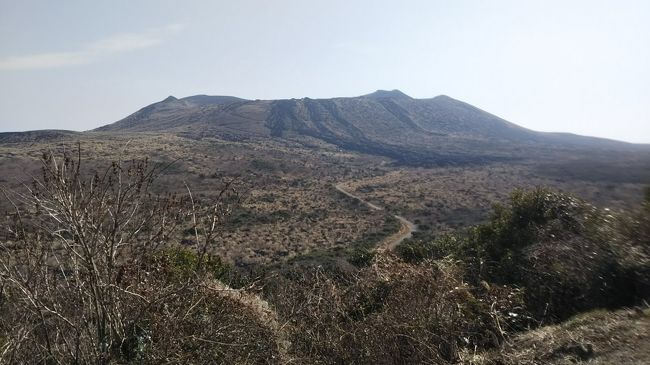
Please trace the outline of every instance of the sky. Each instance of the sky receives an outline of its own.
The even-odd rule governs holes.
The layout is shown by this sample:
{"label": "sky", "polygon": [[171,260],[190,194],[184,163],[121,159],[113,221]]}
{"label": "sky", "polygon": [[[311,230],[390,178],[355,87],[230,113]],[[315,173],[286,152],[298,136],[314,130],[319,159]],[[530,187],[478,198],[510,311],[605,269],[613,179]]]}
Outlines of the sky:
{"label": "sky", "polygon": [[342,0],[133,1],[58,1],[0,0],[0,132],[42,129],[89,130],[118,120],[145,106],[171,95],[181,97],[198,94],[229,95],[252,99],[317,98],[364,95],[379,89],[398,89],[415,98],[428,98],[443,94],[462,100],[519,125],[539,131],[559,131],[650,144],[650,0],[585,1],[429,0],[418,1]]}

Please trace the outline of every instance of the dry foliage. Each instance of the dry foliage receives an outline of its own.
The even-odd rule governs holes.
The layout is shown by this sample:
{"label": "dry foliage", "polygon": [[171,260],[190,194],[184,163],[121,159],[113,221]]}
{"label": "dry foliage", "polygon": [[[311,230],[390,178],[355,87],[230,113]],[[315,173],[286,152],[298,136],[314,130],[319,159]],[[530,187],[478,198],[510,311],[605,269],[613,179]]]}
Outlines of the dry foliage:
{"label": "dry foliage", "polygon": [[601,365],[610,364],[645,365],[650,359],[650,309],[636,308],[632,310],[621,310],[614,312],[598,310],[581,314],[562,324],[547,326],[514,336],[499,350],[480,354],[462,353],[463,364],[474,365],[526,365],[549,364],[554,365],[587,364]]}
{"label": "dry foliage", "polygon": [[377,255],[371,265],[359,271],[355,276],[348,278],[335,277],[322,270],[305,273],[291,273],[285,281],[276,278],[271,301],[278,309],[280,318],[287,322],[295,356],[307,363],[371,363],[375,364],[420,363],[442,364],[457,361],[459,348],[483,349],[498,346],[509,327],[514,312],[520,310],[520,294],[515,290],[498,286],[475,288],[469,287],[463,280],[463,268],[452,261],[428,261],[415,265],[407,264],[390,254]]}
{"label": "dry foliage", "polygon": [[[114,162],[102,173],[87,176],[81,166],[81,151],[74,158],[66,154],[61,161],[50,154],[43,155],[43,174],[27,187],[27,192],[3,191],[6,198],[12,202],[15,211],[7,216],[5,236],[0,251],[0,277],[2,281],[2,298],[0,310],[0,363],[90,363],[105,364],[128,361],[183,362],[190,359],[213,359],[227,352],[226,359],[254,359],[272,354],[274,344],[268,333],[256,320],[254,315],[207,285],[216,268],[207,251],[217,243],[223,221],[236,201],[231,184],[226,184],[212,204],[199,207],[189,198],[176,195],[155,196],[150,190],[160,169],[148,167],[147,161]],[[177,230],[189,225],[195,234],[197,249],[188,268],[187,260],[171,260],[158,253],[176,237]]]}
{"label": "dry foliage", "polygon": [[[224,284],[229,268],[214,254],[230,228],[224,222],[239,201],[232,183],[226,183],[210,203],[195,201],[188,187],[188,194],[155,195],[151,192],[160,169],[150,168],[147,161],[114,162],[100,173],[86,174],[80,153],[58,160],[51,155],[43,155],[43,174],[22,192],[3,190],[5,198],[13,205],[14,210],[5,216],[0,244],[0,363],[66,364],[159,363],[370,363],[375,364],[420,363],[431,364],[538,361],[512,346],[537,346],[540,337],[510,336],[548,318],[564,318],[578,311],[601,305],[619,306],[648,296],[648,201],[633,219],[625,221],[568,197],[540,191],[514,193],[511,206],[498,208],[489,223],[470,231],[471,235],[433,241],[408,262],[386,252],[367,253],[358,267],[347,265],[348,271],[318,266],[318,255],[312,257],[315,264],[286,272],[288,265],[260,279],[270,304],[246,289],[235,290]],[[195,245],[190,251],[177,245],[190,234]],[[558,351],[575,350],[571,341],[562,341]],[[557,348],[549,348],[542,358],[554,358]],[[625,278],[633,287],[618,285]],[[273,199],[261,202],[271,206]]]}

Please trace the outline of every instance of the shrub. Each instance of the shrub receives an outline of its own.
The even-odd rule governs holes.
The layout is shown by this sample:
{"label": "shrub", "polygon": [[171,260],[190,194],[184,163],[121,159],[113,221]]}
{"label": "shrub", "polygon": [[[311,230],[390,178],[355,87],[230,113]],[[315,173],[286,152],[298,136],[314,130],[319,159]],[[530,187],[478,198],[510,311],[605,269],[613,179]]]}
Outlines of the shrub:
{"label": "shrub", "polygon": [[527,308],[539,322],[561,320],[584,310],[601,307],[613,308],[631,304],[648,297],[650,285],[650,255],[645,222],[647,205],[637,213],[630,215],[597,208],[571,196],[541,188],[526,191],[518,190],[513,192],[508,205],[496,205],[489,221],[468,230],[422,242],[410,241],[398,247],[398,253],[408,262],[417,262],[428,258],[438,259],[449,255],[464,262],[466,266],[465,279],[476,285],[484,282],[518,286],[524,290]]}
{"label": "shrub", "polygon": [[416,265],[405,263],[391,254],[385,253],[375,257],[371,264],[343,280],[322,269],[298,272],[282,277],[274,278],[275,286],[267,295],[275,306],[282,321],[287,321],[293,354],[309,363],[445,363],[457,361],[458,348],[488,348],[498,345],[510,324],[511,313],[518,312],[520,295],[517,291],[497,286],[475,290],[464,283],[462,267],[451,261],[424,261]]}
{"label": "shrub", "polygon": [[441,259],[453,253],[455,249],[462,241],[457,235],[452,234],[448,234],[433,238],[427,235],[425,235],[423,239],[419,239],[420,233],[414,231],[413,238],[414,239],[406,240],[396,247],[396,253],[405,261],[411,263],[417,263],[429,259]]}
{"label": "shrub", "polygon": [[650,300],[650,185],[644,189],[644,201],[641,207],[636,211],[628,215],[610,217],[610,220],[614,220],[621,232],[622,237],[618,240],[623,244],[617,245],[617,253],[622,259],[622,265],[631,279],[630,280],[634,287],[637,302],[641,303],[645,300]]}
{"label": "shrub", "polygon": [[[66,154],[61,162],[51,155],[43,155],[43,174],[26,193],[3,191],[16,210],[3,225],[7,239],[0,248],[0,276],[3,280],[0,315],[1,363],[91,363],[102,364],[135,361],[209,362],[221,357],[227,362],[257,361],[278,351],[269,327],[263,324],[253,309],[240,305],[218,281],[228,273],[228,268],[219,259],[208,254],[208,249],[215,244],[224,220],[231,210],[232,197],[228,183],[211,205],[196,205],[191,196],[155,195],[149,191],[159,171],[148,167],[147,161],[113,162],[104,172],[88,176],[81,166],[81,150],[76,159]],[[176,248],[163,250],[173,238],[181,235],[180,227],[191,220],[198,249],[194,252]]]}
{"label": "shrub", "polygon": [[161,250],[155,253],[153,257],[158,264],[165,268],[164,273],[169,282],[183,283],[195,276],[198,272],[202,272],[210,278],[225,282],[229,281],[233,274],[233,270],[230,265],[223,263],[221,259],[217,256],[206,254],[203,259],[202,264],[203,267],[199,267],[200,258],[196,251],[180,247],[174,247]]}
{"label": "shrub", "polygon": [[634,303],[636,293],[633,279],[623,263],[628,252],[622,249],[621,233],[611,212],[597,208],[568,195],[538,188],[530,191],[514,191],[508,206],[497,207],[490,221],[473,229],[461,249],[462,254],[472,253],[479,260],[473,261],[475,278],[501,283],[517,285],[525,288],[527,307],[541,321],[557,321],[588,309],[602,307],[612,308]]}
{"label": "shrub", "polygon": [[355,247],[349,255],[347,259],[350,263],[357,267],[364,267],[370,265],[372,261],[375,256],[375,251],[367,249],[363,247]]}

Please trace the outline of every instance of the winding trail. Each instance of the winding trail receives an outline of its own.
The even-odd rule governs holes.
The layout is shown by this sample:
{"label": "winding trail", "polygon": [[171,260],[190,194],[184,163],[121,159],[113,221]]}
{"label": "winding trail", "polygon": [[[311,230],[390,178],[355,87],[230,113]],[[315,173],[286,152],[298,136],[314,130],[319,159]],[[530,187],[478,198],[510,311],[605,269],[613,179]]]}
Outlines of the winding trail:
{"label": "winding trail", "polygon": [[[230,287],[225,283],[216,281],[205,287],[219,292],[224,296],[237,301],[257,313],[260,323],[275,334],[275,339],[279,356],[280,363],[286,364],[295,363],[296,361],[290,353],[291,341],[285,328],[288,323],[281,323],[278,314],[270,304],[260,296],[254,293],[250,293],[243,289],[235,289]],[[400,243],[404,240],[411,237],[416,228],[415,224],[401,216],[397,215],[393,215],[400,223],[399,231],[383,239],[377,246],[376,251],[379,252],[391,251]],[[334,185],[335,189],[347,196],[358,201],[373,210],[382,212],[384,208],[371,203],[354,194],[347,191],[342,187],[342,183]]]}
{"label": "winding trail", "polygon": [[[382,241],[378,246],[376,250],[379,251],[388,251],[392,250],[404,240],[411,237],[413,232],[417,230],[416,225],[400,215],[392,215],[400,222],[400,227],[398,231],[382,240]],[[342,187],[343,183],[334,184],[335,189],[343,194],[364,204],[373,210],[378,211],[384,210],[383,208],[371,203],[356,195],[346,190]]]}

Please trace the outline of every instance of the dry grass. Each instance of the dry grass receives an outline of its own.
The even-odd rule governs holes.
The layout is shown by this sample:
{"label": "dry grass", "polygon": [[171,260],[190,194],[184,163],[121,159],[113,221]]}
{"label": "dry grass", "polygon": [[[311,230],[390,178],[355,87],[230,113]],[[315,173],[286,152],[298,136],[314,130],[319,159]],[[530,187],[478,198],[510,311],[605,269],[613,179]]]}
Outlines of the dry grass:
{"label": "dry grass", "polygon": [[[131,158],[145,158],[162,163],[176,162],[159,181],[158,191],[182,191],[186,182],[200,199],[209,199],[223,177],[239,177],[248,198],[243,207],[257,217],[267,216],[271,219],[251,220],[230,230],[217,252],[229,261],[242,265],[276,262],[317,249],[340,247],[361,239],[382,222],[382,215],[342,204],[341,198],[332,192],[331,185],[343,181],[347,190],[424,226],[424,230],[437,234],[480,222],[486,218],[493,204],[504,201],[512,188],[545,185],[572,193],[597,204],[615,209],[633,206],[639,201],[641,184],[597,182],[545,176],[533,165],[494,164],[487,166],[474,166],[431,168],[398,168],[388,165],[386,159],[341,151],[321,141],[305,139],[301,143],[268,139],[233,141],[213,139],[190,140],[170,134],[140,133],[136,135],[91,133],[77,137],[89,163],[101,165],[126,148]],[[26,173],[37,174],[37,159],[45,149],[56,154],[73,147],[71,141],[0,144],[0,170],[5,184],[12,185],[18,180],[25,180]],[[278,219],[278,212],[287,214]]]}
{"label": "dry grass", "polygon": [[[134,340],[133,346],[152,363],[208,363],[218,359],[227,363],[415,363],[534,364],[582,361],[641,364],[648,360],[649,311],[593,312],[561,324],[523,333],[504,341],[512,330],[522,330],[521,319],[526,312],[523,290],[510,286],[468,280],[466,262],[449,258],[409,263],[383,251],[348,273],[328,272],[323,266],[301,267],[304,271],[278,272],[261,281],[267,286],[234,290],[206,274],[180,283],[165,276],[178,268],[152,260],[159,266],[127,265],[126,274],[107,275],[104,281],[131,291],[105,304],[121,304],[113,317],[120,318],[118,340]],[[299,144],[252,141],[189,140],[168,135],[141,135],[129,146],[130,157],[150,156],[154,162],[165,163],[179,159],[151,189],[158,192],[180,192],[190,186],[197,205],[211,200],[227,180],[237,177],[237,188],[247,197],[231,221],[221,227],[210,252],[242,266],[276,262],[308,252],[348,246],[382,227],[385,216],[347,199],[333,189],[333,183],[348,181],[346,188],[356,189],[355,193],[392,211],[415,217],[441,231],[482,219],[491,203],[502,201],[512,187],[530,184],[554,185],[595,197],[612,206],[626,205],[639,190],[639,186],[566,181],[539,176],[530,167],[510,165],[459,168],[397,169],[368,156],[344,153],[327,146],[317,152]],[[31,167],[46,146],[56,153],[71,146],[58,143],[49,144],[0,145],[0,170],[15,174],[35,171]],[[115,156],[126,143],[128,136],[86,135],[80,145],[88,150],[88,167],[97,170]],[[24,307],[22,311],[5,305],[0,329],[13,334],[15,318],[58,330],[64,336],[66,326],[50,318],[38,318],[39,308]],[[196,248],[199,234],[190,234],[191,220],[184,219],[177,234],[171,234],[161,247],[184,243]],[[79,306],[71,295],[55,301],[77,327],[97,322],[75,317]],[[105,345],[90,336],[84,345],[106,359]],[[60,274],[47,272],[39,286],[65,292],[65,286],[45,285]],[[41,352],[45,353],[38,331],[28,333]],[[27,345],[16,352],[27,359],[31,350]],[[9,348],[6,335],[0,336],[0,348]],[[556,251],[559,257],[568,257],[578,251]],[[265,293],[268,302],[252,292],[252,288]],[[156,302],[143,311],[142,302]],[[8,298],[16,303],[16,290]]]}
{"label": "dry grass", "polygon": [[503,203],[514,188],[527,188],[531,186],[546,186],[573,194],[598,205],[618,209],[629,208],[639,205],[643,184],[598,182],[579,180],[565,180],[543,175],[536,171],[534,166],[497,164],[486,166],[447,167],[437,168],[404,168],[392,171],[382,175],[351,181],[344,185],[347,189],[377,205],[390,207],[411,219],[430,226],[433,232],[444,232],[477,223],[485,219],[495,203]]}
{"label": "dry grass", "polygon": [[[223,179],[236,178],[245,199],[242,203],[240,222],[230,226],[214,252],[233,263],[246,266],[255,264],[276,262],[317,249],[341,247],[361,239],[371,231],[382,227],[384,220],[383,214],[358,209],[339,197],[332,187],[340,176],[355,176],[372,158],[345,153],[320,145],[318,152],[290,142],[277,143],[268,140],[235,142],[211,139],[198,141],[185,139],[171,135],[141,134],[136,137],[125,135],[90,135],[79,137],[86,165],[98,169],[124,150],[128,151],[129,158],[148,158],[155,163],[167,164],[174,162],[157,181],[153,191],[183,193],[186,184],[190,187],[198,200],[209,200],[220,187]],[[3,171],[4,184],[14,187],[38,174],[38,161],[44,149],[56,154],[75,147],[69,142],[7,144],[0,146],[0,171]],[[179,236],[177,240],[192,244],[192,236]]]}
{"label": "dry grass", "polygon": [[650,363],[650,309],[643,310],[638,308],[613,312],[598,310],[581,314],[559,325],[547,326],[512,337],[499,351],[476,355],[466,351],[462,356],[463,363],[479,365],[497,364],[512,365],[554,364],[558,365],[582,363],[597,364],[618,364],[641,365]]}

